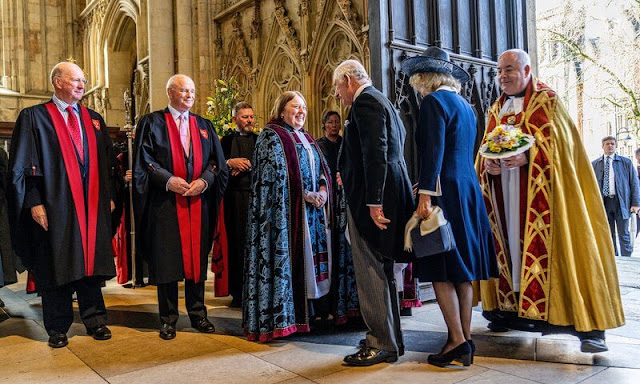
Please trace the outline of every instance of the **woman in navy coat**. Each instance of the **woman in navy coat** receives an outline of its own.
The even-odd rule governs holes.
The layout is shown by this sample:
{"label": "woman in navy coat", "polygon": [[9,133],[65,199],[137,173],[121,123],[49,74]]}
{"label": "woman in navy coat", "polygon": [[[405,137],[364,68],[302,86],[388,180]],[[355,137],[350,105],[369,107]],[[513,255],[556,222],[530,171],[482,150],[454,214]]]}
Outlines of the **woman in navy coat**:
{"label": "woman in navy coat", "polygon": [[491,230],[474,165],[474,146],[476,135],[476,121],[474,113],[469,104],[458,94],[462,83],[469,81],[469,75],[461,68],[450,61],[447,53],[440,48],[430,47],[422,55],[405,60],[401,69],[409,76],[412,87],[422,94],[418,127],[415,136],[420,167],[419,200],[416,211],[424,220],[431,214],[433,205],[439,206],[452,227],[457,249],[417,260],[417,275],[420,281],[431,281],[448,329],[448,340],[440,353],[428,357],[429,364],[444,366],[455,360],[462,362],[465,366],[471,363],[475,348],[471,339],[470,328],[472,308],[472,288],[471,281],[488,279],[497,275],[497,263]]}

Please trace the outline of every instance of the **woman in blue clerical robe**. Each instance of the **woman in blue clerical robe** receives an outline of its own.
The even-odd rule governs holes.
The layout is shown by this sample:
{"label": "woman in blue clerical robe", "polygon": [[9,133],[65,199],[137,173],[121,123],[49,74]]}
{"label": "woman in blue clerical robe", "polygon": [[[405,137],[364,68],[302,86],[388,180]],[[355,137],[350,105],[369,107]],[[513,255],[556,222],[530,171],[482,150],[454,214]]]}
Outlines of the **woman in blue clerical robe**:
{"label": "woman in blue clerical robe", "polygon": [[271,120],[264,128],[257,140],[254,154],[245,257],[245,280],[243,298],[243,324],[248,340],[267,341],[293,333],[309,331],[309,318],[314,312],[314,301],[328,294],[331,286],[331,251],[328,208],[331,184],[329,171],[315,141],[303,128],[306,118],[306,102],[300,92],[285,92],[276,100]]}

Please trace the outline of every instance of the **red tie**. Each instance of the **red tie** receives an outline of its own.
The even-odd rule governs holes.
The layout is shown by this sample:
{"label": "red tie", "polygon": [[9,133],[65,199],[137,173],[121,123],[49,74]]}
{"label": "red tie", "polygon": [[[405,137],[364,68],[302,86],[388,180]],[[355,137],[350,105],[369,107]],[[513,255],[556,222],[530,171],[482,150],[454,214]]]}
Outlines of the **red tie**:
{"label": "red tie", "polygon": [[80,131],[80,127],[72,106],[68,106],[66,109],[68,112],[68,127],[73,143],[80,158],[81,162],[84,162],[83,146]]}

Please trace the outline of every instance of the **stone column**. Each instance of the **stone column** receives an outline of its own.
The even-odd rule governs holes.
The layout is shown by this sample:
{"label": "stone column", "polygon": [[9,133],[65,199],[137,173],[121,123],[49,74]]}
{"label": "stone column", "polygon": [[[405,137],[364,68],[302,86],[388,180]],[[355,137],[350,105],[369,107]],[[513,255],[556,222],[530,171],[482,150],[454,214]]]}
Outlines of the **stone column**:
{"label": "stone column", "polygon": [[148,26],[149,48],[149,98],[151,111],[162,109],[167,105],[166,86],[167,79],[175,74],[176,69],[174,55],[174,29],[173,0],[154,0],[148,2]]}
{"label": "stone column", "polygon": [[195,38],[193,31],[194,26],[192,25],[194,18],[192,18],[192,7],[190,1],[177,1],[175,15],[175,29],[176,59],[176,72],[187,75],[193,79],[194,71],[193,52],[196,45],[194,44]]}

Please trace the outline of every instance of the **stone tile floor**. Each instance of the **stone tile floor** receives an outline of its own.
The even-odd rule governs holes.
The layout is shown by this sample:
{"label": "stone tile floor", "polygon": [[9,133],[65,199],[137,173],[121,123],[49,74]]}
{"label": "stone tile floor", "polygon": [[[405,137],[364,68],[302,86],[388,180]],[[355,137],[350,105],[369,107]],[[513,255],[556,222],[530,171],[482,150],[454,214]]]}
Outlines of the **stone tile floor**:
{"label": "stone tile floor", "polygon": [[[356,352],[355,346],[364,333],[360,325],[336,329],[322,323],[310,334],[298,334],[266,344],[248,342],[242,335],[241,310],[228,308],[229,298],[214,298],[209,284],[206,299],[210,317],[218,331],[211,335],[200,334],[190,327],[186,314],[178,323],[178,337],[171,341],[160,340],[157,333],[158,321],[155,286],[131,290],[109,281],[103,291],[109,312],[109,324],[114,337],[107,341],[96,341],[89,337],[77,317],[69,333],[69,346],[54,351],[46,345],[47,336],[42,324],[40,298],[24,293],[24,282],[0,289],[0,296],[7,306],[0,310],[0,383],[183,383],[345,383],[506,383],[510,384],[541,383],[617,383],[638,383],[640,372],[640,257],[617,259],[627,325],[607,332],[608,352],[596,355],[579,353],[579,341],[575,337],[513,331],[497,334],[486,330],[487,323],[476,307],[472,327],[478,349],[474,364],[470,367],[437,368],[426,364],[428,354],[437,352],[446,339],[446,328],[436,303],[427,303],[402,320],[407,352],[397,363],[360,368],[342,366],[343,355]],[[182,298],[179,307],[185,308]]]}

